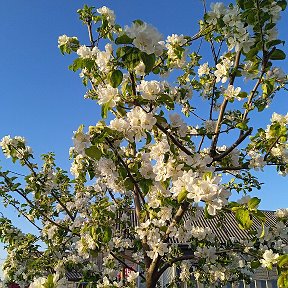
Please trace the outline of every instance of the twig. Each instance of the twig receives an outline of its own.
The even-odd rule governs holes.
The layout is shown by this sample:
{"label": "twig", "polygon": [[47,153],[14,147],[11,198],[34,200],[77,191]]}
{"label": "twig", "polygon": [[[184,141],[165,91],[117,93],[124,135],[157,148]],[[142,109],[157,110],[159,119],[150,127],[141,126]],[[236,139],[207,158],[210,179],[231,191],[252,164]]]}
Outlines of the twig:
{"label": "twig", "polygon": [[253,129],[252,127],[248,129],[244,134],[240,135],[238,139],[236,140],[234,144],[229,147],[229,148],[219,155],[218,155],[214,157],[212,162],[208,165],[210,166],[213,162],[218,161],[222,159],[226,156],[231,152],[239,145],[252,133]]}
{"label": "twig", "polygon": [[163,132],[166,136],[170,138],[173,143],[184,152],[188,155],[193,156],[193,153],[184,146],[170,133],[160,124],[157,121],[156,124],[155,124],[157,128]]}
{"label": "twig", "polygon": [[[218,132],[220,131],[222,123],[222,119],[223,121],[225,111],[228,101],[226,97],[225,96],[221,106],[220,111],[216,125],[215,130],[215,135],[212,140],[211,148],[210,149],[210,153],[212,157],[216,155],[215,154],[219,134]],[[230,77],[230,81],[229,84],[232,85],[233,85],[236,76],[236,72],[239,65],[241,55],[241,51],[239,51],[236,53],[234,66],[234,71]]]}

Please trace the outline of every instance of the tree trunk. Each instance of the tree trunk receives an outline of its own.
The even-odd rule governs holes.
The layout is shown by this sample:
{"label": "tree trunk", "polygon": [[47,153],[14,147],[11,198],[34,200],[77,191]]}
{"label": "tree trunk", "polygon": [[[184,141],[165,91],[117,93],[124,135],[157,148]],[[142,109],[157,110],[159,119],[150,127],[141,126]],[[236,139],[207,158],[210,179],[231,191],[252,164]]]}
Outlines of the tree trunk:
{"label": "tree trunk", "polygon": [[155,288],[157,283],[158,278],[156,277],[155,276],[155,275],[149,273],[148,275],[147,273],[146,280],[146,288]]}
{"label": "tree trunk", "polygon": [[160,276],[158,272],[158,268],[160,264],[161,260],[158,254],[158,257],[152,261],[148,267],[146,267],[146,288],[155,288]]}

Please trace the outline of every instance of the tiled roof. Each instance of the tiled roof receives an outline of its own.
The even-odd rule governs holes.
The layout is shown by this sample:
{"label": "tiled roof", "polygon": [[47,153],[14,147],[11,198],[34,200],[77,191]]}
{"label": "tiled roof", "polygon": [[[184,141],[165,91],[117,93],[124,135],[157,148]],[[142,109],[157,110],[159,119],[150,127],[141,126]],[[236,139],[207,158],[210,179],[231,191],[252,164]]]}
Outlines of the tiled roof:
{"label": "tiled roof", "polygon": [[67,270],[66,275],[67,280],[71,281],[76,282],[81,280],[83,276],[81,273],[74,270],[75,271],[70,271],[68,272]]}
{"label": "tiled roof", "polygon": [[[204,211],[202,208],[199,208],[197,212],[197,217],[192,216],[188,211],[184,216],[182,220],[187,221],[189,218],[192,222],[193,226],[197,226],[205,228],[209,227],[220,242],[225,242],[232,237],[236,240],[247,239],[251,238],[247,230],[242,230],[240,229],[233,213],[226,212],[223,218],[220,216],[216,216],[210,219],[205,218]],[[276,225],[277,221],[275,216],[274,211],[262,211],[266,216],[265,225],[267,227],[272,227]],[[129,214],[131,226],[135,228],[138,224],[137,218],[135,212],[135,210],[131,210]],[[252,229],[255,230],[262,228],[261,222],[257,219],[253,217],[253,222]],[[170,242],[177,243],[177,239],[170,239]],[[118,231],[122,228],[117,227]],[[218,224],[222,223],[222,225]]]}
{"label": "tiled roof", "polygon": [[[225,213],[223,218],[217,215],[211,219],[205,218],[204,211],[202,208],[197,211],[197,218],[193,218],[187,213],[183,216],[184,221],[190,218],[194,226],[199,226],[204,228],[209,227],[213,233],[220,242],[225,242],[232,237],[236,240],[247,239],[251,238],[247,230],[240,229],[233,213]],[[277,221],[273,211],[260,211],[265,214],[266,218],[265,225],[267,227],[272,227],[276,225]],[[256,230],[262,227],[261,222],[257,219],[253,217],[253,222],[252,229]]]}

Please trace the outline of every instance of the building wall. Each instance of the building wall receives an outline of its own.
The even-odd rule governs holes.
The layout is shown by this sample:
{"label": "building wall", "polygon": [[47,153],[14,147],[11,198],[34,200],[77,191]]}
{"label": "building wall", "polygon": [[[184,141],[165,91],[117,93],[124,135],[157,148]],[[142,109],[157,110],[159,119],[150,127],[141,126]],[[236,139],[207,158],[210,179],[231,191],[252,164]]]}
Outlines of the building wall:
{"label": "building wall", "polygon": [[[277,274],[276,269],[274,269],[270,271],[266,269],[262,268],[259,268],[253,276],[253,279],[250,284],[246,284],[243,280],[239,283],[235,284],[229,284],[223,287],[224,288],[277,288]],[[167,269],[160,279],[161,288],[163,287],[164,288],[166,284],[167,284],[172,281],[172,280],[175,276],[177,270],[173,267]],[[207,287],[202,284],[195,281],[195,282],[192,287],[195,288],[213,288],[213,286],[209,287]],[[192,288],[187,286],[187,284],[184,283],[181,288]],[[141,287],[141,288],[146,286],[138,286]]]}

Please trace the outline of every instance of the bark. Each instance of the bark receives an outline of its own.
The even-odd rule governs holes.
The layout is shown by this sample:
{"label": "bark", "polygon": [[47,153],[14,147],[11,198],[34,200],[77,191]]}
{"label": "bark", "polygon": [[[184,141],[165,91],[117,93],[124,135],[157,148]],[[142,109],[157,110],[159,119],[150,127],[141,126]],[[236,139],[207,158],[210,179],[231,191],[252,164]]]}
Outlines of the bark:
{"label": "bark", "polygon": [[156,273],[150,273],[148,272],[146,276],[146,288],[156,288],[156,286],[158,279],[157,275],[154,274]]}

